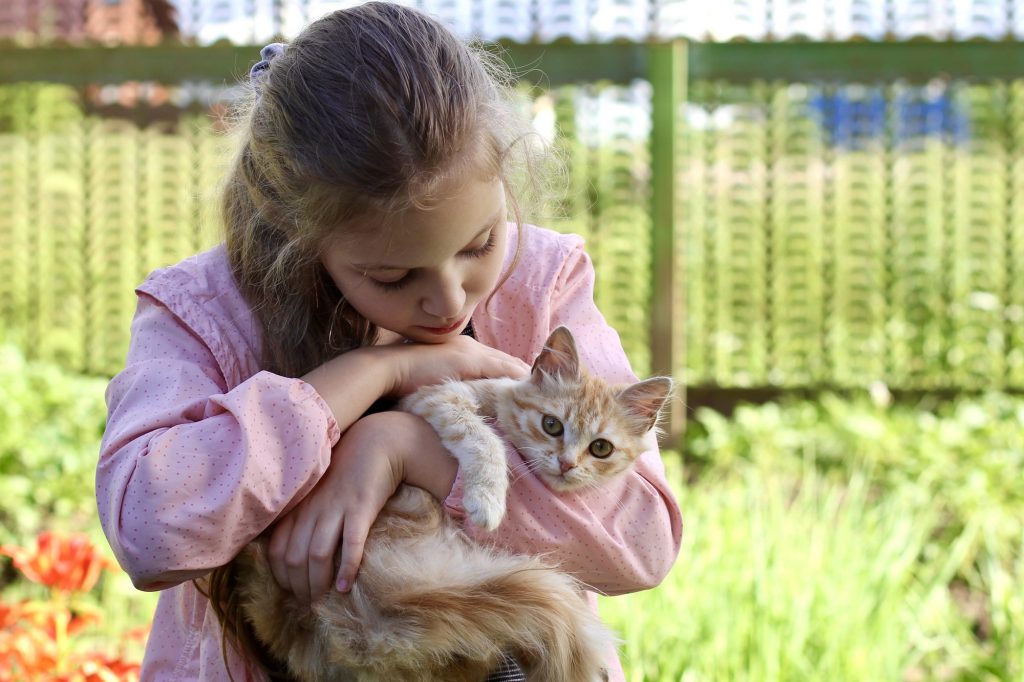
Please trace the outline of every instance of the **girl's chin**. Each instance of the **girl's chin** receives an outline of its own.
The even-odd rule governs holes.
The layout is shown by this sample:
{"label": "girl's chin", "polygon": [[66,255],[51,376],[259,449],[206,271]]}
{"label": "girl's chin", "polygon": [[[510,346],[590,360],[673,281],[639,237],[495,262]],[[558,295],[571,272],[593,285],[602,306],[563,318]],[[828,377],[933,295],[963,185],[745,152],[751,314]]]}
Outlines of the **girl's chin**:
{"label": "girl's chin", "polygon": [[461,329],[442,334],[431,333],[421,329],[411,330],[404,335],[406,339],[417,343],[436,344],[443,343],[461,334]]}
{"label": "girl's chin", "polygon": [[408,341],[417,343],[438,344],[443,343],[462,334],[468,325],[469,321],[469,315],[463,321],[454,328],[447,330],[435,329],[419,326],[413,326],[399,331],[395,331],[379,327],[378,338],[378,345],[386,345]]}
{"label": "girl's chin", "polygon": [[383,328],[378,328],[377,340],[376,345],[391,345],[404,342],[406,339],[402,334]]}

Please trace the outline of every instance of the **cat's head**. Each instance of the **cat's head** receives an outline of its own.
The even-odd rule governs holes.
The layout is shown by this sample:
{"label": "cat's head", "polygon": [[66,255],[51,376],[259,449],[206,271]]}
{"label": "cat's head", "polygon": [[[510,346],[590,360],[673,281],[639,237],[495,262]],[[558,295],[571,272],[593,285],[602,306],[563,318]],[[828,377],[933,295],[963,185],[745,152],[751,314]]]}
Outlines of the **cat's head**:
{"label": "cat's head", "polygon": [[503,424],[508,438],[517,448],[532,470],[554,489],[565,490],[597,485],[628,468],[647,447],[644,437],[655,425],[661,409],[670,395],[672,383],[668,377],[657,377],[625,387],[612,386],[602,379],[590,375],[581,364],[572,333],[560,326],[549,337],[544,348],[535,361],[529,379],[520,382],[515,391],[511,422]]}

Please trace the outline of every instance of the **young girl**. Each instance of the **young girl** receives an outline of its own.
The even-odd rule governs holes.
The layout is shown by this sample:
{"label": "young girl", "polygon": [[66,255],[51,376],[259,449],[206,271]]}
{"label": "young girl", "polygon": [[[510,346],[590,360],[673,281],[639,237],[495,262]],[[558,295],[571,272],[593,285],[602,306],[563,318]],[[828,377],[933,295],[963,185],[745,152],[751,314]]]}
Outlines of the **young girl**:
{"label": "young girl", "polygon": [[[220,615],[230,615],[230,595],[212,594],[206,576],[266,529],[274,578],[305,601],[330,589],[347,590],[356,578],[364,539],[381,506],[402,481],[427,489],[458,519],[462,516],[459,467],[421,418],[387,409],[388,401],[449,377],[524,376],[550,331],[561,324],[572,329],[587,367],[613,382],[635,382],[619,340],[593,304],[593,268],[580,240],[521,223],[510,178],[532,149],[486,62],[435,21],[402,6],[372,3],[331,14],[307,27],[289,46],[268,46],[253,72],[253,92],[241,118],[239,148],[222,196],[226,243],[151,275],[140,287],[126,366],[111,382],[106,395],[110,415],[96,472],[101,522],[117,557],[140,590],[162,590],[143,664],[143,680],[265,679],[231,626],[223,651]],[[544,553],[598,593],[619,594],[654,587],[665,577],[678,551],[682,526],[653,439],[633,472],[592,491],[557,494],[530,473],[513,477],[504,524],[490,535],[468,525],[468,533],[520,553]],[[510,469],[524,472],[523,460],[509,448]],[[622,679],[621,669],[610,653],[611,679]],[[339,570],[331,562],[340,546]]]}

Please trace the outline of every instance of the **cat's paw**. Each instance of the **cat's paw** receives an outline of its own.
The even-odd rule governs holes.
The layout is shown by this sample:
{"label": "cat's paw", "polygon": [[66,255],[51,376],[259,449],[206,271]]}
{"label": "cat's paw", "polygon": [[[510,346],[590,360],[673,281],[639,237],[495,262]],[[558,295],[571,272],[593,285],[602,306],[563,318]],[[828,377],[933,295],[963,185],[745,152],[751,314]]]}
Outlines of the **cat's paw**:
{"label": "cat's paw", "polygon": [[470,521],[475,525],[489,531],[495,530],[500,524],[505,514],[506,504],[504,495],[499,496],[490,491],[466,491],[463,498],[463,506]]}

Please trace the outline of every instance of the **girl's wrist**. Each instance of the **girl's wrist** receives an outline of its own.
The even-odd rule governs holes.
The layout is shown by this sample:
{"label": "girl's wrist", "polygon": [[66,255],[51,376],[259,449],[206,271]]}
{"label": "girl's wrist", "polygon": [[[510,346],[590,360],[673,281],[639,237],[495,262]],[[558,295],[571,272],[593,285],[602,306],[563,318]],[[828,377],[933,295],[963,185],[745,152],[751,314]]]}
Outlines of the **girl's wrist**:
{"label": "girl's wrist", "polygon": [[391,392],[394,381],[392,363],[386,362],[373,346],[353,350],[333,358],[300,378],[311,385],[324,400],[343,431],[353,424],[375,401]]}
{"label": "girl's wrist", "polygon": [[359,350],[366,351],[373,356],[373,360],[383,381],[383,396],[398,399],[415,390],[416,386],[410,385],[409,373],[417,353],[414,347],[402,344],[376,346],[368,347]]}
{"label": "girl's wrist", "polygon": [[407,483],[429,492],[442,503],[451,492],[458,470],[458,462],[442,445],[436,433],[428,423],[418,416],[402,412],[382,413],[390,417],[389,432],[395,436],[393,441],[397,446],[395,450],[396,455],[401,461],[394,464],[401,470],[403,480]]}
{"label": "girl's wrist", "polygon": [[398,397],[400,388],[403,382],[403,373],[399,348],[395,346],[384,345],[366,347],[358,350],[364,351],[374,364],[382,382],[382,396],[393,397]]}

